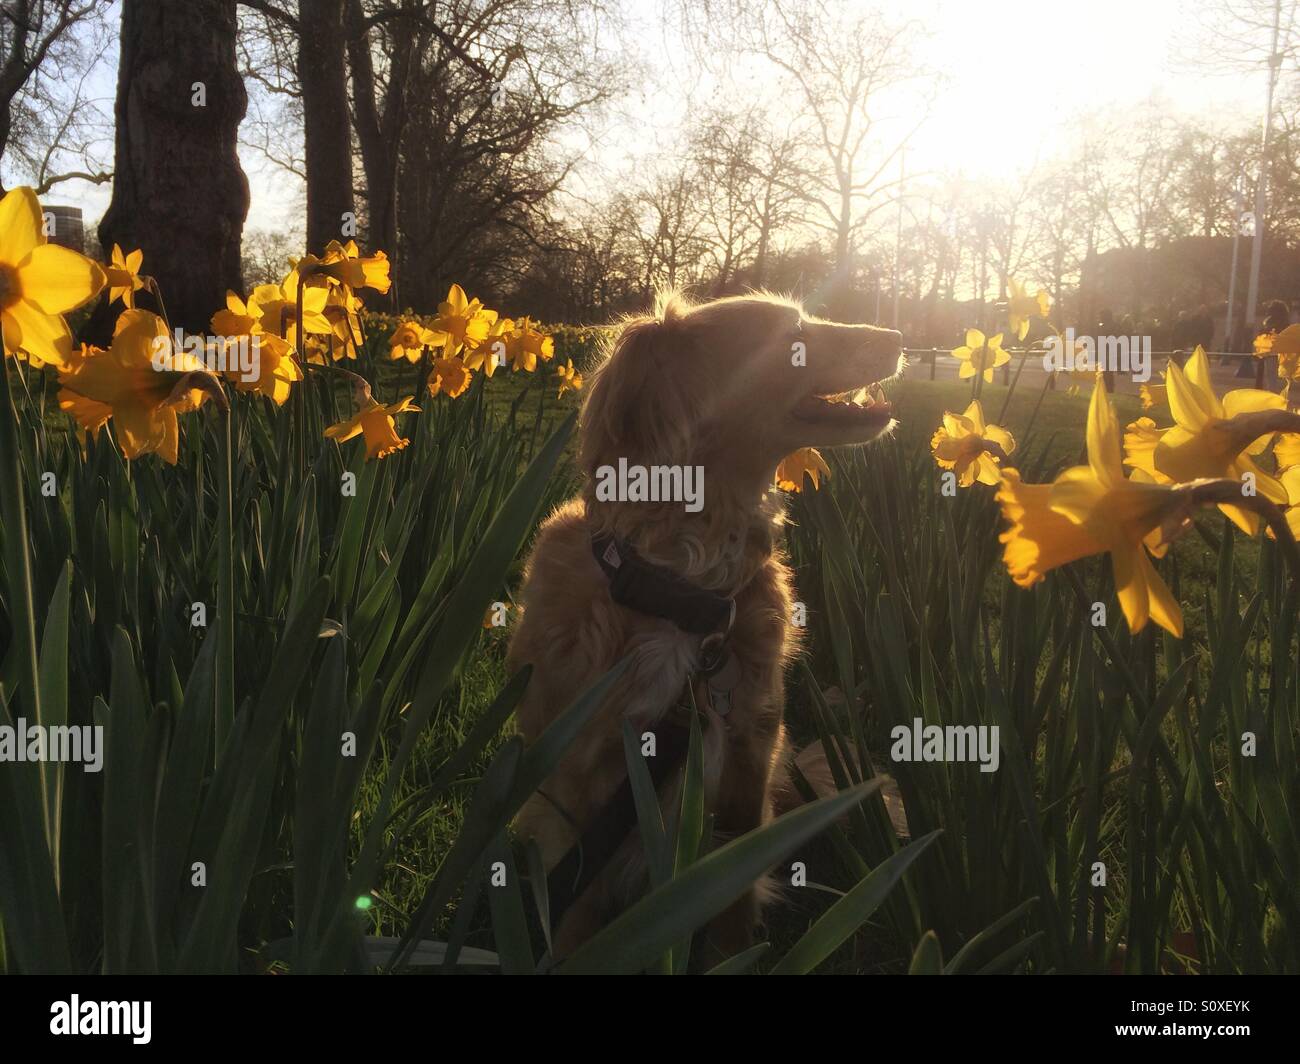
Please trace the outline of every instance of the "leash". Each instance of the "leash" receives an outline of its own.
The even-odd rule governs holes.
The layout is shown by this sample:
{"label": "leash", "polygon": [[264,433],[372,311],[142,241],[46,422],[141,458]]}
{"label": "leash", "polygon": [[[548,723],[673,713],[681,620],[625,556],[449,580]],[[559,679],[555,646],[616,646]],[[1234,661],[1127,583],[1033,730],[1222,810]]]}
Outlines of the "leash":
{"label": "leash", "polygon": [[[628,608],[671,621],[686,632],[701,636],[699,668],[688,675],[680,700],[655,728],[656,750],[648,768],[656,792],[684,764],[689,747],[689,716],[692,688],[699,690],[696,705],[708,723],[708,707],[723,719],[729,713],[731,693],[741,678],[740,663],[728,647],[736,610],[735,599],[694,586],[670,570],[640,559],[628,544],[609,534],[592,535],[592,553],[607,576],[613,601]],[[606,866],[637,824],[635,802],[630,777],[626,779],[546,879],[552,924],[556,924]]]}

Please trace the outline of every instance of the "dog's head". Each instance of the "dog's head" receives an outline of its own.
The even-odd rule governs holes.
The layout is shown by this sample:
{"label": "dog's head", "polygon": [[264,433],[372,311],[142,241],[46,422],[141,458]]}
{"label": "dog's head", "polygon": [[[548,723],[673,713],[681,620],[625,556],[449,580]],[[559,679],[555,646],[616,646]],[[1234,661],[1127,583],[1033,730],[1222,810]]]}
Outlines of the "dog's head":
{"label": "dog's head", "polygon": [[622,456],[630,462],[678,464],[709,461],[770,470],[787,454],[807,446],[830,447],[871,441],[893,424],[893,409],[878,384],[898,375],[904,366],[899,332],[870,326],[832,323],[809,315],[794,301],[762,294],[734,297],[694,306],[675,294],[662,298],[655,316],[632,319],[623,324],[610,357],[593,378],[583,417],[582,459],[587,471]]}

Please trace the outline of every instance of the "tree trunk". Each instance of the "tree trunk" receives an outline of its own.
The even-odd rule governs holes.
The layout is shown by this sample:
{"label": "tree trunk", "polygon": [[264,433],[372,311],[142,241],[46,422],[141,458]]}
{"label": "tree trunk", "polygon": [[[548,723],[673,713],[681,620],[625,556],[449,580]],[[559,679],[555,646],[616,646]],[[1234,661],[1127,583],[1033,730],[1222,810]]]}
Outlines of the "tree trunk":
{"label": "tree trunk", "polygon": [[236,0],[124,0],[116,106],[116,162],[111,203],[98,229],[103,248],[142,249],[145,273],[158,280],[172,326],[206,334],[211,315],[223,306],[226,289],[242,290],[241,235],[249,204],[248,184],[237,157],[237,131],[247,107],[247,96],[236,66]]}
{"label": "tree trunk", "polygon": [[[415,37],[391,56],[388,82],[381,108],[375,98],[376,82],[369,40],[364,28],[364,11],[359,0],[348,0],[346,18],[348,62],[351,74],[353,110],[365,179],[368,241],[371,250],[382,250],[394,258],[398,251],[397,175],[402,137],[405,129],[407,83],[414,54]],[[373,306],[397,305],[398,289],[395,283],[386,297],[367,292],[368,302]]]}
{"label": "tree trunk", "polygon": [[[12,126],[12,119],[8,104],[0,107],[0,158],[3,158],[8,146],[8,142]],[[1,178],[0,180],[0,197],[7,191]]]}
{"label": "tree trunk", "polygon": [[315,0],[300,5],[300,26],[297,71],[303,102],[307,207],[307,249],[318,254],[330,240],[347,240],[356,235],[350,131],[349,127],[343,23],[343,0]]}

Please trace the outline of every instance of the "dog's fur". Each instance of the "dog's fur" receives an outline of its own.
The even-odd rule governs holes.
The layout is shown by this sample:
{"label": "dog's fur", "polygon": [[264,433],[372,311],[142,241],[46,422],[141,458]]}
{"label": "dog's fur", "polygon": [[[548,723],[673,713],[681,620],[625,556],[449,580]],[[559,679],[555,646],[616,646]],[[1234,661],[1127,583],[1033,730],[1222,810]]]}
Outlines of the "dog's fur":
{"label": "dog's fur", "polygon": [[[784,669],[796,649],[796,629],[791,627],[792,577],[778,543],[783,511],[771,487],[779,460],[799,448],[864,442],[892,425],[888,417],[807,419],[809,398],[844,392],[893,376],[902,366],[899,334],[889,330],[829,323],[809,317],[795,302],[767,295],[733,297],[694,307],[677,293],[661,297],[655,315],[625,321],[609,356],[590,382],[581,420],[579,461],[587,478],[583,494],[558,508],[540,529],[525,573],[522,618],[510,646],[508,666],[535,668],[517,718],[528,744],[581,692],[631,651],[633,662],[610,697],[518,819],[520,833],[537,840],[548,871],[564,856],[626,778],[621,718],[628,717],[638,735],[674,707],[698,662],[700,640],[664,620],[616,605],[589,543],[593,532],[611,532],[631,544],[643,559],[671,569],[697,586],[736,597],[736,615],[729,646],[743,670],[725,721],[712,714],[705,732],[705,794],[719,836],[736,836],[757,827],[799,799],[788,778],[789,751],[783,729]],[[554,942],[556,956],[568,954],[644,888],[644,866],[635,832],[561,921]],[[680,502],[601,502],[594,496],[594,470],[624,458],[631,464],[704,467],[703,511],[689,514]],[[721,915],[708,928],[708,944],[727,956],[747,946],[763,900],[760,886]],[[791,353],[799,342],[806,347],[806,365],[797,365]]]}

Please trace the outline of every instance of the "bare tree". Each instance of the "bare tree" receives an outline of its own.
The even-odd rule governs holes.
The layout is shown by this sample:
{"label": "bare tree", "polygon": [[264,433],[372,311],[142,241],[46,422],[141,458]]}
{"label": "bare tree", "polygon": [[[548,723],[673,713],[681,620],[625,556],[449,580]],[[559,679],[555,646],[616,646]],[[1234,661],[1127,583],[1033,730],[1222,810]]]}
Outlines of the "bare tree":
{"label": "bare tree", "polygon": [[[770,0],[760,4],[741,4],[740,21],[751,47],[781,70],[792,87],[822,160],[805,191],[812,210],[809,220],[833,235],[835,268],[842,279],[848,279],[855,242],[876,213],[892,202],[901,182],[896,175],[900,153],[927,115],[934,81],[916,60],[912,49],[923,28],[916,22],[891,22],[878,12],[824,0]],[[886,120],[886,109],[899,106],[905,96],[909,119],[900,125]]]}
{"label": "bare tree", "polygon": [[0,157],[45,191],[61,182],[77,178],[97,182],[107,181],[111,175],[95,171],[90,160],[92,146],[101,133],[98,115],[84,93],[86,74],[99,55],[94,40],[102,32],[107,0],[8,0],[0,5]]}
{"label": "bare tree", "polygon": [[[561,133],[579,128],[585,117],[622,86],[618,65],[599,51],[589,22],[601,13],[595,3],[569,0],[454,0],[439,7],[440,31],[423,40],[411,70],[396,189],[403,301],[418,307],[436,303],[452,279],[498,288],[517,281],[528,255],[551,244],[546,237],[547,210],[582,153],[557,142]],[[384,67],[392,72],[392,48],[402,45],[396,30],[377,36]],[[486,83],[477,67],[463,61],[468,54],[493,75]]]}
{"label": "bare tree", "polygon": [[807,143],[795,134],[773,130],[756,108],[706,112],[687,135],[689,160],[697,175],[704,213],[703,238],[707,244],[713,267],[713,288],[718,294],[743,284],[762,287],[774,240],[801,220],[804,210],[803,179]]}
{"label": "bare tree", "polygon": [[[302,118],[307,206],[306,241],[308,250],[319,253],[329,241],[355,235],[355,208],[350,127],[345,119],[348,108],[344,0],[311,0],[298,4],[296,14],[288,9],[287,0],[239,0],[244,5],[293,34],[297,96]],[[268,40],[276,42],[275,32],[268,30]]]}

